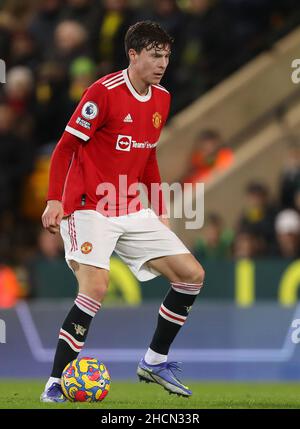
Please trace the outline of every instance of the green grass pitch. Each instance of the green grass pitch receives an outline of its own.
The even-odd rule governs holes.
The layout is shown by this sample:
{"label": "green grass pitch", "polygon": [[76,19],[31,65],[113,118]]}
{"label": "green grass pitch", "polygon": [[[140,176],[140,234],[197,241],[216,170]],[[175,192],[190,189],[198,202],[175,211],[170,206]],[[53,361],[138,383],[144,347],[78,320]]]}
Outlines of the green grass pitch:
{"label": "green grass pitch", "polygon": [[133,382],[124,382],[112,381],[111,390],[103,402],[91,404],[70,403],[58,404],[43,404],[39,402],[39,397],[44,385],[43,381],[31,380],[18,381],[5,379],[0,381],[0,409],[17,408],[27,408],[31,409],[44,408],[67,408],[72,409],[85,408],[108,409],[178,409],[237,408],[251,409],[258,408],[300,408],[300,383],[243,383],[221,382],[196,382],[187,383],[193,391],[193,396],[189,398],[182,398],[174,395],[170,395],[158,385]]}

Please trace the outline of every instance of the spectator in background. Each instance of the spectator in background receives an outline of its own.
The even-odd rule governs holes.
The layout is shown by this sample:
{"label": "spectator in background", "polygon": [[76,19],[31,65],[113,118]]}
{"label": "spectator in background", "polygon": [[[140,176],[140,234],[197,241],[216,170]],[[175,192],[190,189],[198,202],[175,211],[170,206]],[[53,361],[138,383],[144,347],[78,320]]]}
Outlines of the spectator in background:
{"label": "spectator in background", "polygon": [[85,57],[90,58],[91,50],[88,41],[88,34],[84,27],[77,21],[62,21],[57,25],[54,35],[54,49],[48,54],[48,58],[38,70],[37,83],[37,91],[36,95],[38,108],[36,112],[37,122],[37,137],[40,144],[48,143],[57,140],[61,134],[72,111],[68,106],[73,106],[69,93],[70,77],[69,75],[71,66],[78,58]]}
{"label": "spectator in background", "polygon": [[34,115],[34,78],[30,69],[23,66],[18,66],[10,69],[7,73],[3,94],[5,103],[12,109],[16,117],[15,126],[15,131],[22,139],[30,139],[34,133],[35,126]]}
{"label": "spectator in background", "polygon": [[10,106],[4,103],[0,103],[0,200],[0,260],[9,263],[13,262],[17,254],[16,243],[17,232],[19,228],[24,228],[24,224],[21,211],[20,197],[24,179],[31,172],[34,155],[34,146],[32,141],[24,139],[17,135],[16,128],[17,115]]}
{"label": "spectator in background", "polygon": [[300,216],[295,210],[291,209],[285,209],[278,214],[275,221],[275,225],[276,235],[278,247],[277,251],[277,255],[282,258],[291,259],[295,259],[300,257]]}
{"label": "spectator in background", "polygon": [[190,166],[190,170],[184,180],[184,182],[188,183],[205,182],[211,177],[213,173],[227,169],[232,165],[234,157],[233,152],[231,149],[225,146],[219,133],[214,130],[207,129],[200,132],[200,133],[196,139],[191,156]]}
{"label": "spectator in background", "polygon": [[300,144],[297,142],[289,145],[284,163],[283,171],[281,176],[280,183],[280,200],[282,208],[295,208],[296,204],[295,199],[296,193],[300,191]]}
{"label": "spectator in background", "polygon": [[36,6],[34,1],[26,0],[28,1],[10,0],[1,0],[0,4],[1,6],[1,10],[3,10],[9,14],[14,18],[15,22],[15,27],[17,31],[25,27],[32,13],[32,11]]}
{"label": "spectator in background", "polygon": [[64,100],[67,96],[68,80],[65,69],[61,64],[58,64],[53,61],[49,61],[41,64],[37,71],[36,88],[36,102],[37,106],[36,111],[36,139],[38,146],[54,142],[56,143],[65,127],[67,111],[66,113],[64,109]]}
{"label": "spectator in background", "polygon": [[180,109],[194,100],[201,93],[206,91],[231,72],[235,68],[236,46],[237,39],[234,36],[232,19],[223,6],[223,2],[218,0],[190,0],[188,3],[188,12],[184,30],[180,36],[182,47],[180,50],[181,57],[180,64],[177,74],[177,109]]}
{"label": "spectator in background", "polygon": [[60,19],[63,20],[76,21],[84,27],[88,34],[89,43],[91,40],[91,33],[95,28],[95,26],[99,26],[99,22],[97,22],[98,13],[97,13],[101,6],[102,1],[98,0],[66,0],[66,3],[61,13]]}
{"label": "spectator in background", "polygon": [[47,53],[53,49],[54,41],[54,35],[55,29],[59,21],[61,12],[63,7],[63,3],[59,0],[41,0],[37,10],[33,15],[30,21],[28,26],[28,30],[36,42],[39,55],[43,60]]}
{"label": "spectator in background", "polygon": [[[166,73],[164,76],[164,84],[171,93],[175,91],[178,69],[179,71],[184,39],[184,35],[186,30],[187,18],[187,14],[185,13],[179,8],[176,0],[154,0],[151,6],[142,9],[137,17],[137,20],[151,20],[159,23],[170,35],[174,39],[174,43],[170,60]],[[173,109],[173,104],[172,102],[171,109]]]}
{"label": "spectator in background", "polygon": [[77,57],[71,64],[69,72],[71,80],[69,88],[69,98],[72,104],[70,108],[70,115],[73,111],[80,100],[84,92],[95,80],[96,69],[96,65],[90,58],[86,57]]}
{"label": "spectator in background", "polygon": [[249,227],[248,228],[244,228],[239,230],[236,235],[233,245],[233,256],[235,259],[246,258],[252,259],[259,258],[265,255],[265,249],[266,245],[265,240]]}
{"label": "spectator in background", "polygon": [[128,0],[105,0],[102,2],[103,6],[99,10],[96,22],[97,24],[94,29],[92,36],[92,45],[93,49],[96,54],[96,59],[99,66],[99,71],[100,76],[110,73],[116,68],[118,69],[127,67],[127,59],[124,50],[124,37],[128,27],[136,21],[136,12],[129,5]]}
{"label": "spectator in background", "polygon": [[57,63],[64,66],[66,75],[67,75],[70,65],[77,57],[84,56],[91,56],[92,54],[90,46],[88,42],[88,34],[84,26],[76,21],[66,20],[59,23],[55,29],[54,38],[54,49],[49,55],[49,60],[55,61]]}
{"label": "spectator in background", "polygon": [[[0,106],[0,196],[0,218],[8,210],[14,218],[18,213],[20,190],[25,175],[29,173],[32,167],[33,157],[33,151],[34,147],[32,142],[21,138],[15,133],[18,116],[10,105],[2,103]],[[0,221],[0,231],[4,225]]]}
{"label": "spectator in background", "polygon": [[[56,144],[43,145],[36,153],[34,165],[31,174],[25,178],[22,184],[21,207],[22,218],[29,224],[35,224],[39,222],[40,218],[47,196],[48,182],[50,162],[51,154]],[[33,231],[33,235],[37,232]]]}
{"label": "spectator in background", "polygon": [[39,145],[42,145],[55,142],[56,143],[63,131],[66,123],[74,110],[85,89],[95,80],[96,65],[89,57],[83,56],[74,59],[71,63],[66,76],[66,70],[51,60],[42,64],[38,71],[36,88],[37,110],[36,114],[37,122],[37,140]]}
{"label": "spectator in background", "polygon": [[[150,6],[141,10],[137,18],[140,20],[149,20],[157,22],[166,30],[171,37],[176,38],[174,51],[178,50],[177,49],[178,43],[180,43],[180,38],[185,28],[186,20],[186,15],[178,6],[176,0],[154,0]],[[174,52],[175,57],[179,53]]]}
{"label": "spectator in background", "polygon": [[273,251],[275,243],[274,221],[276,213],[276,208],[271,203],[268,188],[263,184],[259,182],[251,182],[247,187],[245,191],[245,207],[238,223],[238,231],[244,231],[245,229],[265,243],[263,247],[266,254]]}
{"label": "spectator in background", "polygon": [[212,213],[208,215],[205,229],[203,238],[198,239],[195,245],[194,253],[198,260],[207,259],[224,259],[230,257],[232,252],[232,244],[234,235],[233,231],[224,228],[223,220],[217,213]]}
{"label": "spectator in background", "polygon": [[[51,234],[45,230],[40,230],[37,240],[37,249],[35,253],[27,262],[26,266],[28,273],[28,278],[31,289],[29,292],[29,297],[37,297],[41,296],[46,297],[69,296],[73,296],[76,290],[76,282],[75,278],[71,272],[65,265],[65,264],[62,240],[59,234]],[[55,285],[60,284],[60,291]]]}
{"label": "spectator in background", "polygon": [[35,257],[51,261],[62,257],[64,258],[63,245],[62,240],[59,234],[51,234],[47,231],[41,229],[38,236],[38,251]]}
{"label": "spectator in background", "polygon": [[19,31],[14,34],[11,41],[11,46],[10,59],[9,63],[11,67],[18,66],[24,66],[28,68],[34,72],[38,64],[39,57],[37,52],[35,40],[33,38],[28,32],[24,31]]}

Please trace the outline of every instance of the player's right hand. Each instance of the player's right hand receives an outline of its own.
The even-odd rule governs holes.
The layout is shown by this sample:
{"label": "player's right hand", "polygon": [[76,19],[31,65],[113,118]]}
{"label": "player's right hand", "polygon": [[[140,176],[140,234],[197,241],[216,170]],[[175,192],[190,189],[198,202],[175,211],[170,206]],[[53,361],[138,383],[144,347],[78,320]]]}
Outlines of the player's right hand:
{"label": "player's right hand", "polygon": [[59,226],[62,219],[64,215],[63,205],[62,205],[61,201],[53,200],[47,201],[47,205],[42,216],[42,221],[43,227],[53,234],[54,234],[59,231]]}

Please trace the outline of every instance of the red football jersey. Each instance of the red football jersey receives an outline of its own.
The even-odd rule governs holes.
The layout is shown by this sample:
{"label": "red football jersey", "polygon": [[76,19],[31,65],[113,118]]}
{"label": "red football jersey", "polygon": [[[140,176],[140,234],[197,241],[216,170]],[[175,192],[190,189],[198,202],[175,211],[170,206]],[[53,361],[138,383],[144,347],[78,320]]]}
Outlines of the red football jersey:
{"label": "red football jersey", "polygon": [[[65,132],[77,137],[81,140],[82,144],[78,145],[78,150],[73,155],[64,185],[62,201],[66,215],[78,209],[90,209],[97,210],[109,216],[117,216],[140,210],[141,204],[137,198],[138,193],[134,184],[143,183],[148,187],[154,182],[160,182],[160,178],[156,158],[156,148],[162,128],[167,119],[170,105],[170,93],[160,85],[150,85],[147,95],[143,96],[138,94],[130,82],[127,69],[100,78],[87,89],[66,127]],[[56,193],[50,179],[49,199]]]}

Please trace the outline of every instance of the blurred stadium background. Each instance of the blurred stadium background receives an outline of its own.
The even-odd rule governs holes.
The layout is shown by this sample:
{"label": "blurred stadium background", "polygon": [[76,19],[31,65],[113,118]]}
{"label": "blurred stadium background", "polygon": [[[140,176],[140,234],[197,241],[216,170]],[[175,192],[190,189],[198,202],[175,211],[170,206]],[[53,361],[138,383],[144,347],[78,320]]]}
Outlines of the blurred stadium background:
{"label": "blurred stadium background", "polygon": [[[45,205],[49,163],[51,153],[83,91],[90,83],[107,73],[127,67],[122,38],[129,25],[141,19],[151,19],[159,22],[175,39],[170,66],[162,84],[170,90],[173,98],[171,115],[157,152],[164,182],[205,183],[205,225],[199,230],[185,230],[184,219],[174,219],[171,225],[206,268],[206,284],[184,327],[175,342],[171,356],[184,362],[184,378],[216,380],[300,380],[300,345],[292,341],[293,320],[300,318],[298,291],[300,284],[300,87],[291,81],[292,61],[299,56],[300,30],[300,3],[296,0],[160,0],[153,1],[105,0],[0,0],[0,58],[6,61],[6,83],[0,85],[0,315],[6,325],[6,335],[0,337],[0,377],[46,377],[49,372],[60,325],[76,293],[75,279],[65,263],[60,238],[41,229],[40,217]],[[141,285],[115,255],[111,262],[111,283],[106,303],[94,322],[84,352],[99,357],[109,366],[113,378],[134,379],[136,364],[147,346],[156,323],[158,307],[168,287],[167,281],[160,278]]]}

